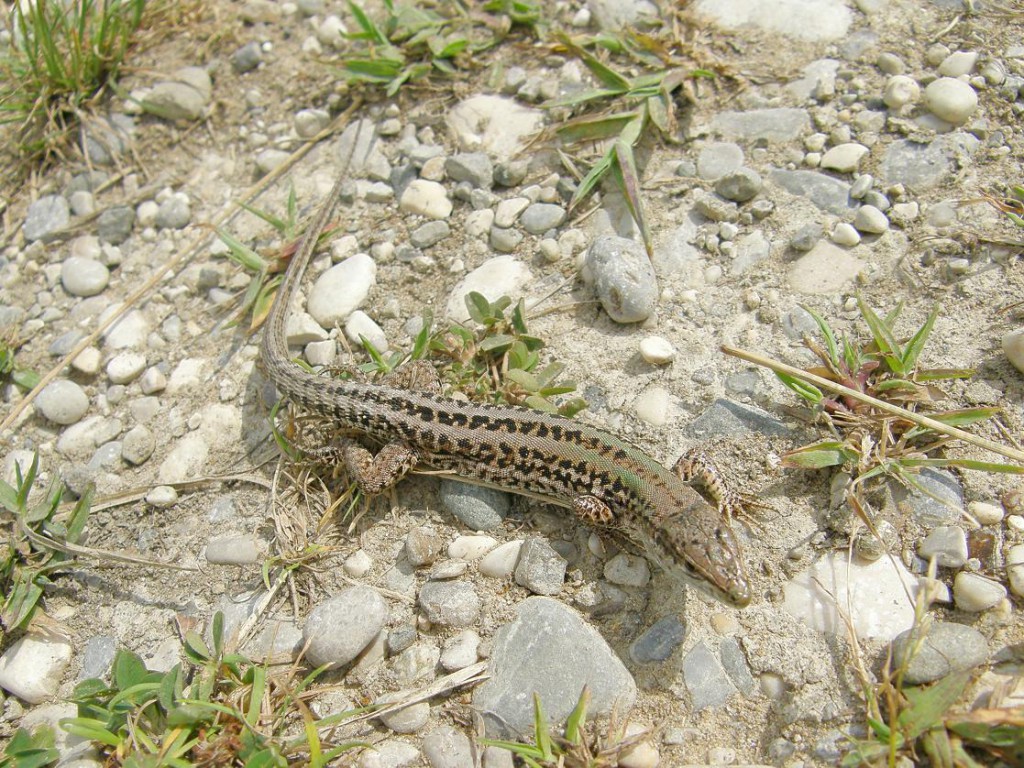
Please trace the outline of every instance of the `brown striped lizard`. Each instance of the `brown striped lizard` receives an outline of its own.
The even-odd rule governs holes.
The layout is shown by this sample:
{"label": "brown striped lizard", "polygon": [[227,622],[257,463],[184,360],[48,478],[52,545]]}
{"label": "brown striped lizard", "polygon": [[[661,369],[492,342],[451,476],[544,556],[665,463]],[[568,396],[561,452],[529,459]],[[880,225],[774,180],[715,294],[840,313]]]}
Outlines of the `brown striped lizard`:
{"label": "brown striped lizard", "polygon": [[[466,480],[535,497],[571,509],[584,524],[625,535],[647,557],[670,574],[696,584],[732,606],[743,607],[750,602],[751,592],[740,549],[726,513],[731,503],[720,497],[717,510],[683,480],[693,468],[685,456],[670,470],[638,448],[606,431],[573,420],[519,406],[472,404],[442,396],[437,377],[415,389],[388,384],[335,379],[310,373],[292,362],[287,346],[286,323],[289,310],[319,237],[333,213],[347,170],[347,162],[335,185],[310,224],[287,270],[267,319],[261,347],[262,367],[278,390],[300,406],[323,417],[361,440],[343,438],[338,450],[361,491],[371,496],[388,489],[414,468],[451,473]],[[364,445],[377,446],[373,454]]]}

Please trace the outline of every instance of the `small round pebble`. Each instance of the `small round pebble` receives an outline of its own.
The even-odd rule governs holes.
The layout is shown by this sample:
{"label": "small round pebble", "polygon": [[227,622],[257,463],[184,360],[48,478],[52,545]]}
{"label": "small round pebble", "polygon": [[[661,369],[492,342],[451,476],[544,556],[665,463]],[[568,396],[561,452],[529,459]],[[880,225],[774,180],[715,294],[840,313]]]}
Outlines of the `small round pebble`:
{"label": "small round pebble", "polygon": [[858,231],[868,234],[880,234],[886,232],[889,228],[889,219],[883,212],[873,205],[862,205],[857,210],[853,224]]}
{"label": "small round pebble", "polygon": [[164,485],[153,487],[146,495],[145,500],[147,504],[157,509],[163,509],[168,508],[176,504],[178,500],[178,494],[174,486]]}
{"label": "small round pebble", "polygon": [[[658,749],[651,741],[644,739],[622,750],[617,756],[617,765],[621,768],[657,768],[660,762],[660,754]],[[630,737],[635,736],[647,730],[638,723],[630,723],[626,725],[625,736]]]}
{"label": "small round pebble", "polygon": [[440,658],[441,667],[450,672],[462,669],[476,662],[478,657],[478,650],[481,640],[479,634],[468,628],[446,642]]}
{"label": "small round pebble", "polygon": [[1024,596],[1024,544],[1016,544],[1008,550],[1006,559],[1008,580],[1013,593],[1019,596]]}
{"label": "small round pebble", "polygon": [[626,553],[618,553],[606,563],[603,571],[606,579],[613,584],[632,587],[644,587],[649,581],[651,576],[649,566],[644,558]]}
{"label": "small round pebble", "polygon": [[851,173],[857,169],[861,161],[869,152],[869,148],[857,143],[844,143],[833,147],[826,152],[822,158],[820,164],[822,168],[842,173]]}
{"label": "small round pebble", "polygon": [[861,239],[860,234],[852,224],[845,222],[840,222],[834,227],[831,238],[835,244],[847,247],[853,247],[860,243]]}
{"label": "small round pebble", "polygon": [[345,573],[354,578],[360,578],[366,575],[372,566],[372,558],[361,548],[344,560],[343,567]]}
{"label": "small round pebble", "polygon": [[72,296],[83,297],[95,296],[103,291],[109,283],[109,269],[98,261],[89,258],[72,256],[64,260],[61,269],[61,281],[65,291]]}
{"label": "small round pebble", "polygon": [[127,384],[133,381],[142,374],[146,366],[146,355],[136,352],[123,352],[112,358],[107,364],[106,373],[111,382],[115,384]]}
{"label": "small round pebble", "polygon": [[448,557],[469,561],[479,559],[496,546],[498,542],[492,537],[484,535],[464,535],[459,537],[448,546]]}
{"label": "small round pebble", "polygon": [[976,629],[959,623],[936,621],[929,626],[926,634],[922,639],[919,626],[901,633],[893,642],[893,652],[894,666],[901,667],[906,664],[905,682],[914,686],[934,681],[957,671],[972,669],[984,663],[988,656],[988,644],[986,638]]}
{"label": "small round pebble", "polygon": [[999,583],[976,574],[967,572],[959,572],[955,578],[953,590],[955,603],[957,608],[968,612],[979,612],[987,610],[995,606],[1006,597],[1006,588]]}
{"label": "small round pebble", "polygon": [[656,336],[648,336],[641,341],[639,348],[641,356],[646,362],[655,365],[664,365],[673,361],[676,355],[676,351],[670,342],[662,337]]}
{"label": "small round pebble", "polygon": [[979,57],[978,52],[959,51],[955,51],[945,58],[940,64],[937,69],[939,74],[951,78],[955,78],[972,73],[974,70]]}
{"label": "small round pebble", "polygon": [[64,379],[58,379],[47,385],[36,398],[35,405],[46,419],[61,425],[69,425],[78,422],[85,414],[89,407],[89,398],[82,388],[74,382]]}
{"label": "small round pebble", "polygon": [[969,85],[957,79],[946,77],[942,77],[932,82],[925,88],[924,97],[925,106],[938,118],[954,125],[962,125],[973,115],[978,106],[978,96],[974,89]]}
{"label": "small round pebble", "polygon": [[566,219],[566,211],[562,206],[548,203],[534,203],[523,212],[520,218],[520,223],[530,234],[541,235],[561,225]]}
{"label": "small round pebble", "polygon": [[436,531],[425,527],[416,527],[407,534],[405,541],[405,552],[410,564],[414,567],[429,565],[435,561],[443,549],[443,541]]}
{"label": "small round pebble", "polygon": [[402,194],[399,205],[402,211],[421,215],[435,219],[444,219],[451,215],[453,205],[447,194],[445,187],[439,183],[422,179],[414,179],[406,188]]}
{"label": "small round pebble", "polygon": [[751,168],[741,167],[735,170],[725,174],[716,181],[714,187],[716,193],[727,200],[739,203],[746,202],[755,197],[761,190],[763,182],[759,174]]}
{"label": "small round pebble", "polygon": [[1004,510],[998,505],[980,501],[973,501],[968,504],[967,508],[970,515],[982,526],[991,525],[995,525],[1001,522],[1004,516]]}
{"label": "small round pebble", "polygon": [[883,102],[891,109],[897,110],[906,105],[917,102],[920,97],[920,87],[915,79],[902,75],[895,75],[887,81],[883,94]]}
{"label": "small round pebble", "polygon": [[472,584],[464,581],[432,581],[424,584],[419,593],[418,603],[427,619],[434,624],[462,627],[476,623],[480,612],[480,600]]}
{"label": "small round pebble", "polygon": [[[403,734],[415,733],[424,727],[429,722],[430,714],[430,707],[429,702],[424,701],[415,703],[397,710],[381,715],[381,722],[392,731]],[[390,698],[395,698],[394,697],[384,696],[377,700],[376,704],[388,704]]]}

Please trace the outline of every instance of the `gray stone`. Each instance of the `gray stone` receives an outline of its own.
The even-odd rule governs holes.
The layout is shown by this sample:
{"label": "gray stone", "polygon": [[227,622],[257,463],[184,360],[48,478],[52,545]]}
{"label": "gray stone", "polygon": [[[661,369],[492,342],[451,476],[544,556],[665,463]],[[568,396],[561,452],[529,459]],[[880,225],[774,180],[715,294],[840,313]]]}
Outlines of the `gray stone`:
{"label": "gray stone", "polygon": [[32,242],[45,239],[50,234],[67,226],[70,220],[70,208],[67,200],[62,195],[49,195],[38,198],[29,205],[22,231],[26,240]]}
{"label": "gray stone", "polygon": [[585,264],[591,275],[597,295],[604,309],[614,321],[621,323],[631,323],[643,321],[653,313],[657,305],[658,295],[657,280],[649,258],[643,245],[632,240],[615,236],[603,236],[594,241],[587,254]]}
{"label": "gray stone", "polygon": [[859,231],[866,234],[880,234],[886,232],[889,227],[889,219],[879,208],[873,205],[865,204],[858,209],[853,223],[855,228]]}
{"label": "gray stone", "polygon": [[541,235],[561,225],[566,220],[566,211],[562,206],[548,203],[535,203],[526,208],[520,218],[520,223],[530,234]]}
{"label": "gray stone", "polygon": [[783,142],[796,139],[810,131],[810,119],[806,110],[793,108],[768,108],[743,111],[723,111],[716,114],[711,123],[711,130],[724,137],[752,142],[763,140],[771,142]]}
{"label": "gray stone", "polygon": [[730,142],[715,142],[707,145],[702,148],[698,157],[696,167],[697,174],[706,181],[714,181],[727,174],[740,168],[743,163],[744,155],[740,146]]}
{"label": "gray stone", "polygon": [[514,573],[516,583],[539,595],[553,595],[561,591],[568,563],[551,546],[547,540],[539,538],[530,538],[523,543]]}
{"label": "gray stone", "polygon": [[155,219],[156,227],[163,229],[181,229],[189,224],[191,217],[190,205],[187,196],[181,193],[171,195],[159,205]]}
{"label": "gray stone", "polygon": [[500,526],[510,510],[511,499],[509,494],[498,490],[451,480],[441,480],[439,492],[441,505],[450,513],[473,531],[490,531]]}
{"label": "gray stone", "polygon": [[488,737],[516,736],[529,731],[533,724],[532,693],[540,695],[545,712],[553,723],[560,723],[574,708],[585,685],[589,687],[591,695],[589,714],[596,716],[610,713],[614,706],[618,712],[629,712],[635,700],[637,689],[631,675],[598,632],[573,611],[557,600],[541,597],[532,597],[521,603],[515,621],[500,628],[495,635],[491,654],[490,679],[474,691],[473,706],[483,715]]}
{"label": "gray stone", "polygon": [[977,138],[969,134],[957,132],[937,138],[925,144],[907,139],[893,142],[886,150],[881,167],[881,176],[887,184],[903,184],[918,191],[934,188],[955,171],[958,157],[962,161],[969,157],[980,144]]}
{"label": "gray stone", "polygon": [[723,199],[715,195],[707,194],[699,194],[694,201],[694,208],[699,214],[712,221],[721,222],[736,222],[739,218],[739,212],[735,203]]}
{"label": "gray stone", "polygon": [[704,643],[700,642],[687,653],[683,661],[683,678],[691,697],[691,706],[695,712],[711,707],[718,707],[724,704],[738,691],[725,671],[719,659]]}
{"label": "gray stone", "polygon": [[248,565],[259,562],[266,556],[266,545],[254,536],[244,535],[242,536],[231,536],[214,539],[208,542],[205,551],[205,557],[208,563],[224,565]]}
{"label": "gray stone", "polygon": [[411,646],[417,640],[417,631],[414,625],[402,625],[394,629],[389,632],[386,641],[389,654],[396,655]]}
{"label": "gray stone", "polygon": [[207,101],[200,92],[188,84],[180,82],[162,82],[156,84],[142,101],[145,110],[167,120],[182,120],[191,121],[198,120],[203,114]]}
{"label": "gray stone", "polygon": [[378,592],[367,586],[352,586],[341,590],[337,595],[318,605],[310,612],[303,630],[303,641],[308,644],[306,656],[310,663],[316,666],[325,664],[340,665],[346,664],[354,659],[371,643],[381,630],[389,615],[388,605]]}
{"label": "gray stone", "polygon": [[481,641],[479,634],[472,630],[464,630],[447,642],[441,655],[440,660],[441,666],[449,672],[464,668],[476,662],[478,657],[478,651]]}
{"label": "gray stone", "polygon": [[933,558],[940,567],[959,568],[966,564],[968,555],[967,535],[961,527],[954,525],[952,526],[940,526],[933,529],[918,547],[918,555],[927,561]]}
{"label": "gray stone", "polygon": [[475,188],[491,189],[494,182],[494,169],[488,155],[482,152],[456,154],[447,158],[444,164],[445,171],[449,178],[457,182],[468,182]]}
{"label": "gray stone", "polygon": [[671,655],[684,641],[686,633],[686,627],[673,613],[658,620],[630,645],[629,652],[630,657],[635,663],[642,664],[659,663],[667,660]]}
{"label": "gray stone", "polygon": [[899,668],[906,666],[904,682],[911,685],[919,685],[937,680],[955,672],[975,669],[988,659],[988,645],[985,636],[972,627],[957,623],[933,621],[923,634],[921,625],[899,634],[893,642],[893,666]]}
{"label": "gray stone", "polygon": [[525,237],[518,229],[504,228],[493,226],[490,231],[490,236],[489,241],[492,248],[499,253],[513,253]]}
{"label": "gray stone", "polygon": [[757,687],[757,683],[752,674],[745,655],[737,639],[733,637],[724,637],[720,644],[720,654],[723,667],[735,686],[746,696],[751,695]]}
{"label": "gray stone", "polygon": [[230,60],[232,67],[236,73],[242,74],[256,69],[262,61],[262,49],[258,42],[253,41],[246,44],[233,53]]}
{"label": "gray stone", "polygon": [[759,193],[762,187],[762,179],[757,172],[749,168],[741,167],[722,176],[715,184],[715,190],[719,195],[728,200],[739,203],[749,201]]}
{"label": "gray stone", "polygon": [[850,197],[850,185],[839,180],[814,171],[792,171],[774,168],[769,174],[769,180],[792,194],[806,198],[820,209],[832,213],[842,215],[852,210],[855,206]]}
{"label": "gray stone", "polygon": [[784,423],[763,410],[719,398],[706,409],[683,430],[686,435],[698,440],[730,436],[739,437],[755,432],[770,436],[783,436],[792,434],[791,430]]}
{"label": "gray stone", "polygon": [[964,510],[963,489],[957,478],[947,471],[925,468],[915,476],[915,485],[919,485],[924,489],[923,493],[900,484],[894,485],[893,495],[898,507],[903,514],[910,513],[919,524],[928,529],[944,525],[954,525],[960,520]]}
{"label": "gray stone", "polygon": [[435,220],[422,224],[410,233],[410,243],[417,248],[428,248],[436,244],[449,236],[451,230],[447,222],[439,220]]}
{"label": "gray stone", "polygon": [[500,186],[509,187],[515,187],[522,183],[528,173],[529,165],[527,161],[523,160],[513,160],[499,163],[494,167],[494,182]]}
{"label": "gray stone", "polygon": [[117,245],[126,241],[130,235],[135,218],[135,212],[133,208],[126,206],[115,206],[102,212],[97,219],[97,235],[101,242]]}
{"label": "gray stone", "polygon": [[473,756],[474,752],[467,736],[452,726],[444,725],[433,730],[423,738],[422,746],[424,754],[432,768],[465,768],[474,765]]}
{"label": "gray stone", "polygon": [[117,650],[117,641],[115,637],[104,635],[99,635],[88,638],[82,650],[80,679],[99,678],[106,676],[110,670]]}
{"label": "gray stone", "polygon": [[435,624],[459,627],[468,626],[478,621],[480,609],[480,601],[472,584],[462,581],[438,581],[425,583],[419,591],[418,603],[428,620]]}
{"label": "gray stone", "polygon": [[[414,733],[426,726],[430,718],[430,704],[426,700],[380,715],[381,722],[388,728],[397,733],[405,734]],[[383,696],[376,700],[373,704],[382,705],[390,704],[401,698],[401,694],[391,694]]]}
{"label": "gray stone", "polygon": [[795,250],[802,252],[808,252],[815,246],[822,237],[824,233],[822,225],[817,223],[814,223],[805,225],[793,235],[790,241],[790,246]]}

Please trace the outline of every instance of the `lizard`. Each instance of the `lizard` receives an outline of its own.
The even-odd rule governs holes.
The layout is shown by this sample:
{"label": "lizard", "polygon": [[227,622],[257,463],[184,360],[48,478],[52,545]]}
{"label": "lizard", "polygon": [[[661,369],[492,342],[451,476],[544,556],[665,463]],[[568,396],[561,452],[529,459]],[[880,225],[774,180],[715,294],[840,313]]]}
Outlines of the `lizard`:
{"label": "lizard", "polygon": [[[369,497],[389,489],[413,468],[453,474],[466,480],[531,496],[572,510],[581,521],[597,529],[615,531],[630,540],[655,564],[686,583],[694,584],[733,607],[745,607],[751,601],[751,589],[739,545],[722,498],[716,510],[684,480],[693,467],[684,455],[671,470],[634,445],[592,425],[521,406],[470,403],[442,396],[435,371],[432,382],[414,389],[378,382],[335,379],[312,373],[295,364],[289,355],[286,332],[288,312],[321,235],[332,215],[347,177],[347,160],[332,189],[308,226],[284,274],[266,321],[260,351],[262,368],[279,393],[361,439],[341,438],[337,450],[360,490]],[[376,455],[364,446],[367,442],[379,447]]]}

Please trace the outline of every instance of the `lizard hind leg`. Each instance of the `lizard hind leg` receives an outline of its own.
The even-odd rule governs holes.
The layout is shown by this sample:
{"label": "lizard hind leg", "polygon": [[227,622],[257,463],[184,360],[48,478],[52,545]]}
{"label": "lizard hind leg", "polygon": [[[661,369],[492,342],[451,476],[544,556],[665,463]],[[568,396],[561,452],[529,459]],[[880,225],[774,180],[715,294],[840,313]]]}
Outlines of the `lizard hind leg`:
{"label": "lizard hind leg", "polygon": [[368,496],[375,496],[393,487],[417,464],[418,454],[406,444],[397,441],[385,444],[375,455],[352,438],[342,438],[339,447],[343,462],[353,477],[361,492]]}

